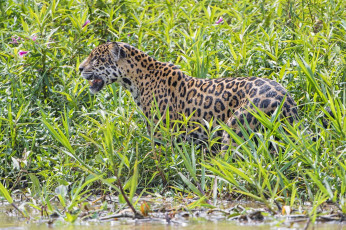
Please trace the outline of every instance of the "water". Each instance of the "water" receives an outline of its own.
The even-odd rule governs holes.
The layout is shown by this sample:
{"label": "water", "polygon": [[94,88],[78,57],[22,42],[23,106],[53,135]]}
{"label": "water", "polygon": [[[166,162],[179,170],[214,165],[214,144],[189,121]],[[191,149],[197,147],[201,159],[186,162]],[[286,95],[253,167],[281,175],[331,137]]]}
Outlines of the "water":
{"label": "water", "polygon": [[[106,230],[116,229],[127,230],[133,229],[138,230],[165,230],[178,229],[201,230],[221,230],[226,229],[253,230],[276,229],[303,229],[306,223],[299,223],[283,224],[277,225],[273,223],[264,223],[260,224],[256,223],[241,224],[235,221],[206,222],[198,223],[199,222],[194,222],[183,224],[168,224],[156,222],[146,222],[134,221],[126,223],[122,223],[118,221],[96,222],[87,222],[74,224],[56,223],[52,225],[48,225],[47,223],[31,222],[21,221],[15,218],[6,218],[0,217],[0,229],[3,230],[50,230]],[[309,226],[309,229],[328,230],[346,230],[346,225],[341,223],[317,223],[314,225]]]}
{"label": "water", "polygon": [[[68,223],[61,218],[53,219],[54,223],[49,223],[48,218],[42,219],[39,213],[30,212],[31,219],[27,220],[18,216],[11,206],[3,204],[0,208],[0,230],[109,230],[113,229],[128,230],[163,230],[178,229],[201,230],[222,230],[226,229],[253,230],[276,229],[282,230],[289,229],[302,229],[306,226],[307,220],[303,218],[270,217],[264,217],[264,221],[257,221],[251,220],[247,221],[231,220],[227,219],[220,211],[210,212],[206,210],[191,212],[178,212],[171,220],[168,224],[163,213],[151,213],[152,219],[134,220],[130,218],[113,218],[105,220],[96,219],[85,221],[78,220],[76,223]],[[314,225],[310,224],[308,229],[321,230],[346,230],[346,221],[342,222],[334,221],[332,222],[316,222]],[[256,206],[256,204],[249,204],[249,206]]]}

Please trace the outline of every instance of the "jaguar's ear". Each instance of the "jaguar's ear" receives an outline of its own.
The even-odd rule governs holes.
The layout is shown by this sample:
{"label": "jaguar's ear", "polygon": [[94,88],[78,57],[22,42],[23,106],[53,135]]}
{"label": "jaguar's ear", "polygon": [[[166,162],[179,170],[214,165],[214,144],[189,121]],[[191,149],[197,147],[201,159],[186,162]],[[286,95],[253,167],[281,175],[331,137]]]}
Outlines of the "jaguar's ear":
{"label": "jaguar's ear", "polygon": [[125,58],[126,56],[126,54],[124,50],[115,42],[114,41],[111,45],[111,52],[114,56],[116,62],[117,61],[122,58]]}

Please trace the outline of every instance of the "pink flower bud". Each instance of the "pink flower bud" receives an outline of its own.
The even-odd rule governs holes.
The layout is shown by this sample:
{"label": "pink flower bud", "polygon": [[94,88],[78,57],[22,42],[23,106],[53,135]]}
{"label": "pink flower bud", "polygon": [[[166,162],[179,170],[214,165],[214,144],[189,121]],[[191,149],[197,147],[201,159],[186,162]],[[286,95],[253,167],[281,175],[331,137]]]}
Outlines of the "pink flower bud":
{"label": "pink flower bud", "polygon": [[223,18],[221,16],[218,21],[215,23],[217,24],[221,23],[223,20]]}
{"label": "pink flower bud", "polygon": [[82,27],[84,27],[90,23],[90,20],[89,19],[87,20],[86,21],[83,25]]}
{"label": "pink flower bud", "polygon": [[13,35],[11,38],[12,42],[11,40],[10,44],[18,44],[18,40],[20,40],[20,38],[17,40]]}
{"label": "pink flower bud", "polygon": [[21,49],[18,53],[20,57],[22,57],[30,51],[21,51]]}

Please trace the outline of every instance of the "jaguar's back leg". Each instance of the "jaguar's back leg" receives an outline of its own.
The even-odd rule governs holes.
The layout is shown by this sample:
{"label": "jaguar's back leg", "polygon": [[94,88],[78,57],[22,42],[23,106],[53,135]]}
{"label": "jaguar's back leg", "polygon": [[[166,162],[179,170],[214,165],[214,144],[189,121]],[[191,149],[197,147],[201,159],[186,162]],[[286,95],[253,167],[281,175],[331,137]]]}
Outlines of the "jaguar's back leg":
{"label": "jaguar's back leg", "polygon": [[[240,137],[244,137],[238,123],[239,123],[247,129],[246,120],[251,130],[256,130],[260,124],[258,120],[252,115],[250,111],[257,111],[253,107],[252,103],[248,102],[245,106],[239,108],[234,112],[232,117],[230,117],[226,124],[229,127]],[[290,124],[293,124],[294,120],[297,120],[297,112],[296,105],[288,94],[289,99],[284,102],[281,112],[282,116],[286,118]],[[254,103],[259,109],[265,113],[270,116],[273,114],[277,107],[279,107],[282,101],[278,100],[273,100],[270,104],[270,106],[266,106],[261,103]],[[222,140],[222,145],[221,150],[226,152],[230,145],[237,146],[235,142],[231,140],[229,133],[227,131],[223,131]]]}

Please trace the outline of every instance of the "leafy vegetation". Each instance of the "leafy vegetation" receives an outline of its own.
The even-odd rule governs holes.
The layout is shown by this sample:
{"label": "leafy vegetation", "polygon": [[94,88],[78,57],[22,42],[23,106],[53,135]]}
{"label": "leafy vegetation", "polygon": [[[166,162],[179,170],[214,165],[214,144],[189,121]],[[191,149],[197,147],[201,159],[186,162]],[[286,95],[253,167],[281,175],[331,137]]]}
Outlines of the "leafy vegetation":
{"label": "leafy vegetation", "polygon": [[[271,212],[278,213],[283,205],[307,213],[314,221],[320,213],[318,207],[325,202],[332,202],[340,213],[346,214],[346,86],[346,7],[343,0],[329,1],[324,0],[304,1],[280,0],[258,1],[247,0],[239,1],[135,1],[72,0],[34,1],[9,0],[0,2],[0,76],[0,188],[2,196],[12,204],[14,194],[25,194],[27,203],[18,207],[25,217],[29,206],[50,214],[56,212],[70,222],[75,221],[81,211],[81,204],[97,195],[116,194],[122,204],[127,199],[133,202],[134,209],[141,210],[137,199],[144,194],[158,194],[179,199],[179,194],[197,195],[200,199],[186,208],[205,206],[211,207],[219,199],[253,199],[264,203]],[[160,60],[177,64],[190,76],[205,78],[252,76],[274,79],[285,86],[299,105],[300,122],[293,126],[280,119],[280,110],[271,117],[261,113],[253,114],[263,123],[263,129],[257,132],[242,131],[245,141],[222,123],[220,128],[228,131],[239,146],[233,147],[224,155],[210,156],[192,142],[176,143],[176,137],[185,131],[171,130],[169,124],[151,124],[151,132],[147,133],[145,118],[133,101],[129,92],[114,84],[96,95],[89,94],[88,83],[79,76],[78,65],[94,47],[108,40],[127,42]],[[164,145],[156,146],[152,134],[155,129],[161,131]],[[213,135],[216,130],[208,130],[210,136],[207,152],[216,141]],[[63,209],[55,207],[51,202],[55,197]],[[183,123],[189,121],[187,116],[184,121],[169,121]]]}

